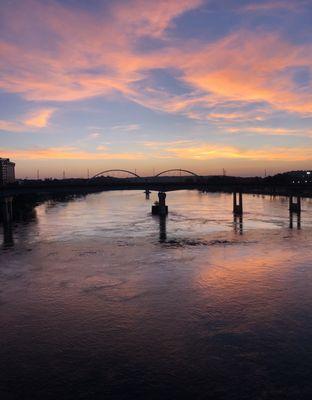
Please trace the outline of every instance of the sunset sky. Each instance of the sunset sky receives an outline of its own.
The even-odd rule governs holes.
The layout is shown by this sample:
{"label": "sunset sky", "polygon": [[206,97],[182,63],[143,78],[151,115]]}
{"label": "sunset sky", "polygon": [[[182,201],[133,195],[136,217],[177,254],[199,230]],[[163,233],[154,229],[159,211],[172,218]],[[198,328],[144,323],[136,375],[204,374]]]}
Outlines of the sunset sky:
{"label": "sunset sky", "polygon": [[143,175],[169,168],[186,168],[202,174],[221,174],[224,167],[229,175],[263,175],[265,169],[271,174],[287,170],[312,168],[312,0],[241,1],[237,0],[110,0],[0,0],[0,157],[9,157],[16,162],[17,177],[35,177],[38,168],[42,177],[61,177],[64,169],[67,176],[81,177],[111,168],[124,168],[134,170]]}

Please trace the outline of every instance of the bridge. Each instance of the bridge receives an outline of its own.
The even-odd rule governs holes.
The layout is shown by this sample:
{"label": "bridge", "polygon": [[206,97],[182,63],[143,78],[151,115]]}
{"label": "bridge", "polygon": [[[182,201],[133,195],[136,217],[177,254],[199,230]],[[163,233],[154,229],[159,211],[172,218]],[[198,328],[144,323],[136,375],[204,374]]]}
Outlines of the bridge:
{"label": "bridge", "polygon": [[150,177],[143,177],[137,174],[137,173],[130,170],[120,169],[110,169],[102,171],[97,173],[89,179],[94,179],[109,173],[115,173],[115,172],[119,173],[119,172],[131,175],[132,176],[138,178],[157,178],[167,173],[175,172],[179,172],[181,177],[186,175],[181,175],[182,172],[193,176],[197,178],[201,178],[201,176],[194,172],[186,169],[181,169],[173,168],[175,169],[170,169],[162,171]]}
{"label": "bridge", "polygon": [[165,170],[156,174],[157,175],[154,175],[155,178],[160,176],[166,173],[173,172],[184,172],[194,176],[198,178],[202,177],[200,176],[194,172],[190,171],[191,170],[181,169],[168,169],[170,170]]}
{"label": "bridge", "polygon": [[105,170],[98,173],[91,177],[90,179],[93,179],[101,176],[102,175],[113,172],[121,172],[126,173],[135,177],[140,178],[141,178],[137,173],[132,171],[121,169],[108,169],[110,170]]}

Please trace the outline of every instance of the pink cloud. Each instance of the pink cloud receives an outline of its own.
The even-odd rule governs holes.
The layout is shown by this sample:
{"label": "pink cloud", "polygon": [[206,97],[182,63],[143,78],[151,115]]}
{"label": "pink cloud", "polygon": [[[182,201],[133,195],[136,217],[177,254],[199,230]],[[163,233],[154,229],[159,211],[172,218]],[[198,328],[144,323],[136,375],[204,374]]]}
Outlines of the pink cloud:
{"label": "pink cloud", "polygon": [[[270,33],[243,31],[235,32],[215,42],[169,40],[165,33],[177,16],[201,5],[201,0],[179,0],[151,2],[136,0],[128,2],[115,2],[98,16],[76,9],[70,9],[53,2],[41,2],[34,0],[26,0],[11,8],[3,7],[3,21],[8,32],[19,40],[14,41],[2,40],[0,44],[2,76],[0,80],[0,87],[6,91],[20,94],[30,100],[71,101],[119,93],[131,100],[150,108],[170,113],[182,113],[194,119],[214,119],[233,115],[232,111],[218,110],[219,106],[227,102],[245,103],[264,102],[274,109],[305,114],[312,113],[312,102],[309,90],[300,93],[292,78],[291,70],[298,67],[312,68],[312,47],[306,44],[296,45],[289,43],[278,35]],[[173,95],[169,89],[160,91],[147,87],[137,88],[137,84],[148,76],[149,71],[157,68],[169,68],[179,72],[179,79],[190,87],[191,94],[182,96]],[[146,35],[164,39],[163,48],[143,53],[136,49],[136,42]],[[19,32],[24,32],[24,38],[19,38]],[[255,113],[254,117],[262,118]]]}
{"label": "pink cloud", "polygon": [[54,108],[47,108],[43,109],[40,109],[34,112],[26,118],[23,121],[26,126],[37,128],[43,128],[47,126],[50,119],[55,110]]}
{"label": "pink cloud", "polygon": [[128,153],[110,153],[106,146],[99,146],[98,150],[93,152],[87,151],[74,146],[63,146],[59,147],[54,147],[22,149],[0,148],[0,152],[15,160],[52,159],[56,160],[60,159],[69,160],[138,160],[147,158],[143,154],[138,152]]}
{"label": "pink cloud", "polygon": [[295,147],[291,148],[281,147],[256,149],[243,149],[237,146],[229,146],[204,143],[191,146],[183,147],[173,147],[166,149],[167,157],[186,159],[199,160],[222,159],[262,160],[263,161],[303,161],[312,160],[312,149],[310,148]]}
{"label": "pink cloud", "polygon": [[135,36],[154,36],[158,37],[162,36],[165,30],[168,29],[175,18],[184,13],[200,6],[203,2],[203,0],[160,0],[156,1],[136,0],[131,0],[125,4],[126,3],[118,3],[114,8],[114,15],[119,23],[125,28],[126,33],[131,33]]}
{"label": "pink cloud", "polygon": [[32,111],[31,113],[16,118],[15,121],[5,120],[0,120],[0,130],[11,132],[27,132],[36,130],[46,128],[52,115],[56,110],[53,108],[43,108]]}
{"label": "pink cloud", "polygon": [[258,32],[254,33],[243,31],[238,31],[216,42],[198,49],[193,57],[186,58],[182,66],[184,73],[184,80],[189,84],[201,90],[231,101],[257,102],[264,101],[270,104],[274,108],[303,113],[312,113],[312,100],[309,93],[298,93],[289,69],[304,66],[312,69],[312,47],[307,45],[294,46],[281,39],[278,35]]}

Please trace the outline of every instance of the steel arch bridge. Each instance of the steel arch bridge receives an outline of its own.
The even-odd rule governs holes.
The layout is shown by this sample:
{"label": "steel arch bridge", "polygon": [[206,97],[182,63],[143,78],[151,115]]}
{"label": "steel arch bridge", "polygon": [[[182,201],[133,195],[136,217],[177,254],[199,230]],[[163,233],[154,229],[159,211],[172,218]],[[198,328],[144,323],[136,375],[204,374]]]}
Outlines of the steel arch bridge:
{"label": "steel arch bridge", "polygon": [[134,177],[141,178],[139,175],[134,172],[128,170],[120,169],[108,169],[110,170],[105,170],[98,173],[90,178],[91,179],[97,178],[98,177],[106,173],[115,172],[122,172],[127,173],[134,176]]}
{"label": "steel arch bridge", "polygon": [[197,174],[191,171],[183,169],[168,169],[170,170],[166,170],[159,173],[154,176],[154,177],[158,177],[166,173],[171,172],[185,172],[190,174],[198,178],[199,178],[201,177]]}

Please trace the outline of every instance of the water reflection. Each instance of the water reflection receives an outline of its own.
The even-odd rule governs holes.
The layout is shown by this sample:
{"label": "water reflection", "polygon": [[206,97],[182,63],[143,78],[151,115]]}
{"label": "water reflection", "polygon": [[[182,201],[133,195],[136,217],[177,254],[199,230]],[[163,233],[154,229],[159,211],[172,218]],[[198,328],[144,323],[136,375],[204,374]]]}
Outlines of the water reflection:
{"label": "water reflection", "polygon": [[[312,276],[310,267],[312,254],[311,240],[312,204],[304,201],[304,230],[289,232],[288,203],[260,196],[244,196],[244,217],[232,218],[232,195],[222,194],[199,195],[194,191],[170,192],[167,197],[170,210],[168,217],[151,217],[150,206],[142,191],[103,192],[83,198],[66,198],[18,205],[18,200],[13,200],[13,217],[10,225],[3,224],[5,245],[14,247],[14,251],[0,252],[0,359],[2,364],[1,389],[13,399],[58,399],[70,387],[67,399],[157,399],[204,398],[240,400],[261,398],[298,400],[312,397],[300,394],[312,394],[312,386],[307,377],[312,360],[309,350],[311,339]],[[293,395],[289,395],[289,381]],[[158,193],[152,193],[153,201]]]}
{"label": "water reflection", "polygon": [[3,233],[3,248],[7,248],[12,247],[14,246],[14,242],[13,231],[12,222],[8,221],[2,223]]}
{"label": "water reflection", "polygon": [[0,224],[3,235],[2,248],[6,249],[12,247],[17,243],[30,244],[39,233],[35,227],[39,225],[38,208],[40,205],[44,204],[47,210],[50,209],[57,208],[61,202],[68,203],[84,196],[82,195],[58,195],[51,198],[43,196],[8,197],[0,199]]}
{"label": "water reflection", "polygon": [[165,242],[167,238],[167,234],[166,227],[167,218],[166,215],[161,215],[157,218],[159,218],[159,241],[161,242]]}
{"label": "water reflection", "polygon": [[300,230],[301,228],[301,213],[296,213],[290,212],[289,215],[289,228],[292,229],[293,229],[294,221],[295,219],[297,229]]}
{"label": "water reflection", "polygon": [[151,191],[148,189],[146,189],[144,193],[145,193],[145,199],[147,200],[151,199],[150,198]]}
{"label": "water reflection", "polygon": [[241,236],[243,233],[243,216],[241,215],[235,215],[234,213],[233,219],[234,231],[235,233],[239,233]]}
{"label": "water reflection", "polygon": [[[10,246],[44,240],[52,241],[56,240],[69,241],[82,240],[90,237],[103,239],[143,237],[152,242],[157,235],[160,242],[168,240],[183,240],[203,238],[207,235],[225,232],[233,232],[240,235],[247,235],[251,229],[263,229],[302,228],[300,215],[289,214],[288,207],[288,198],[268,196],[244,195],[244,215],[233,216],[232,209],[232,194],[208,193],[203,194],[196,191],[180,191],[168,193],[169,214],[167,218],[160,218],[156,220],[151,217],[150,203],[144,199],[144,192],[140,191],[112,191],[83,196],[55,196],[51,198],[16,198],[2,207],[2,211],[0,232],[3,231],[3,241],[5,246]],[[305,228],[312,227],[312,203],[307,199],[303,199],[302,204]],[[153,192],[149,194],[152,201],[157,199],[157,192]],[[12,212],[9,218],[11,206]]]}

